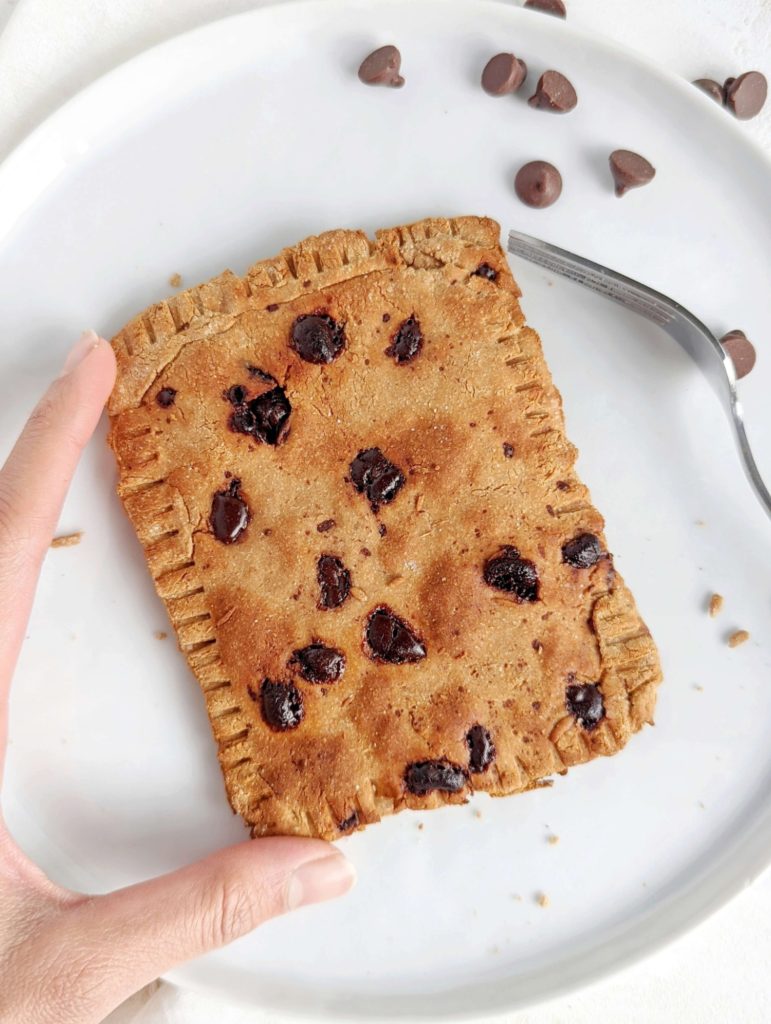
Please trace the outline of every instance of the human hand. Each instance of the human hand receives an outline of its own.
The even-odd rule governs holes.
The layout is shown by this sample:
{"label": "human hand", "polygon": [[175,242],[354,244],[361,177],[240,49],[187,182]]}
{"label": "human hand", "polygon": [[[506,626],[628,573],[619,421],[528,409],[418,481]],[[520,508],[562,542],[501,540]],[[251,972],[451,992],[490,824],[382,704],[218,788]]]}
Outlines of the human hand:
{"label": "human hand", "polygon": [[[7,832],[0,813],[0,1019],[6,1024],[90,1024],[100,1021],[123,1000],[172,966],[236,939],[269,918],[296,907],[341,895],[353,884],[353,869],[335,848],[319,840],[276,837],[238,844],[171,874],[102,896],[86,896],[58,887],[24,855]],[[0,772],[7,731],[9,685],[30,612],[39,571],[54,532],[65,495],[81,453],[96,425],[115,378],[115,360],[110,344],[89,331],[71,350],[62,373],[35,409],[0,474]]]}

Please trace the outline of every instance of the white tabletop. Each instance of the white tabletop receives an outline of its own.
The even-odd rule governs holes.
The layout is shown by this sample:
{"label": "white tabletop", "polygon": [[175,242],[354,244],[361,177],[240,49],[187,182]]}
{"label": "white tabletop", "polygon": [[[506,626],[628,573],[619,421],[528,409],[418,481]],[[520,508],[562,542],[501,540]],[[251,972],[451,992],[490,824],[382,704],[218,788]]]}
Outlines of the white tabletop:
{"label": "white tabletop", "polygon": [[[753,1024],[771,1020],[771,871],[690,936],[612,980],[564,1000],[508,1018],[518,1024],[594,1024],[599,1020],[628,1024],[677,1021],[704,1024],[731,1021]],[[203,22],[260,5],[261,0],[58,0],[0,0],[0,158],[59,103],[107,70],[150,45]],[[609,36],[689,79],[711,76],[718,80],[753,68],[771,73],[771,2],[764,0],[567,0],[571,23]],[[198,1024],[216,1019],[219,1024],[271,1024],[276,1018],[156,982],[109,1017],[109,1024]],[[743,126],[771,155],[771,102],[757,119]]]}

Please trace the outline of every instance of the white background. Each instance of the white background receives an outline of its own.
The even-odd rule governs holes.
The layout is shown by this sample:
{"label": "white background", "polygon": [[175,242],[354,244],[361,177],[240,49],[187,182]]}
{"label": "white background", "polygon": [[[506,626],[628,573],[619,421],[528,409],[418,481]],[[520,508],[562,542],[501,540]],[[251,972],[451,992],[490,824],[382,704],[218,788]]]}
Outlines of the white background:
{"label": "white background", "polygon": [[[213,18],[259,6],[249,0],[0,0],[0,157],[62,101],[109,68],[154,43]],[[554,1004],[509,1018],[519,1024],[611,1022],[764,1022],[771,1019],[771,875],[765,877],[689,937],[613,981]],[[771,1],[759,0],[568,0],[570,21],[642,51],[649,58],[688,78],[705,77],[723,78],[753,68],[771,73]],[[110,1018],[110,1024],[189,1024],[217,1019],[218,1024],[257,1024],[270,1018],[162,985],[146,991]],[[771,103],[759,118],[743,127],[771,154]]]}

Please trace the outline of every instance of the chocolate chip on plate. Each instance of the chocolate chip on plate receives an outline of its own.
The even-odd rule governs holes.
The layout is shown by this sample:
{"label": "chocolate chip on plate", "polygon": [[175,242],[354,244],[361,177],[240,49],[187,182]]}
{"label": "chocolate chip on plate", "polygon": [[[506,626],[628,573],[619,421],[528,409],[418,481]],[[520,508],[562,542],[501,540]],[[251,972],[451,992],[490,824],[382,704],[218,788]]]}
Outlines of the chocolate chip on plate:
{"label": "chocolate chip on plate", "polygon": [[380,606],[371,613],[366,623],[365,636],[371,657],[376,660],[394,664],[414,663],[426,657],[426,647],[411,626],[386,606]]}
{"label": "chocolate chip on plate", "polygon": [[488,94],[495,96],[500,96],[515,92],[521,87],[525,80],[527,73],[526,63],[511,53],[499,53],[490,59],[483,70],[481,78],[481,85]]}
{"label": "chocolate chip on plate", "polygon": [[177,392],[176,389],[169,387],[163,387],[156,395],[156,401],[159,406],[163,408],[168,408],[174,404]]}
{"label": "chocolate chip on plate", "polygon": [[492,282],[496,281],[498,276],[498,271],[488,263],[483,262],[472,272],[471,276],[477,276]]}
{"label": "chocolate chip on plate", "polygon": [[696,80],[691,83],[722,105],[724,102],[724,87],[716,81],[711,79],[704,78]]}
{"label": "chocolate chip on plate", "polygon": [[761,110],[766,102],[768,89],[767,80],[761,72],[751,71],[734,78],[727,79],[724,86],[725,94],[725,104],[735,115],[738,119],[747,120],[756,116]]}
{"label": "chocolate chip on plate", "polygon": [[337,323],[328,313],[319,312],[311,314],[304,314],[297,317],[292,326],[290,343],[292,347],[304,361],[315,364],[327,364],[338,358],[345,346],[344,325]]}
{"label": "chocolate chip on plate", "polygon": [[644,186],[654,179],[656,171],[650,162],[640,155],[632,151],[620,149],[612,152],[609,158],[609,163],[614,182],[616,196],[621,197],[630,189]]}
{"label": "chocolate chip on plate", "polygon": [[438,791],[452,793],[458,792],[463,789],[467,782],[467,776],[463,769],[459,766],[443,759],[416,762],[408,765],[405,774],[405,785],[409,792],[415,795],[423,796],[433,791]]}
{"label": "chocolate chip on plate", "polygon": [[596,683],[569,685],[566,690],[566,708],[587,731],[593,730],[604,717],[605,713],[602,695]]}
{"label": "chocolate chip on plate", "polygon": [[535,92],[528,102],[532,107],[560,113],[568,112],[576,107],[578,100],[576,92],[570,81],[562,74],[553,70],[548,70],[539,79]]}
{"label": "chocolate chip on plate", "polygon": [[527,205],[536,208],[544,208],[553,204],[559,197],[562,190],[562,179],[559,171],[550,163],[543,161],[533,161],[524,165],[517,173],[514,184],[516,193],[520,200]]}
{"label": "chocolate chip on plate", "polygon": [[754,346],[741,330],[735,329],[721,337],[720,342],[729,355],[733,363],[737,379],[741,379],[750,373],[756,363],[756,354]]}
{"label": "chocolate chip on plate", "polygon": [[511,545],[505,545],[499,554],[487,560],[484,566],[483,575],[485,582],[493,588],[512,594],[519,603],[538,601],[539,594],[539,577],[537,569],[533,562],[520,556],[519,550]]}
{"label": "chocolate chip on plate", "polygon": [[385,45],[375,50],[366,57],[359,67],[358,76],[361,81],[369,85],[384,85],[394,87],[400,87],[404,85],[404,78],[400,75],[401,55],[397,47],[390,45]]}
{"label": "chocolate chip on plate", "polygon": [[392,356],[397,364],[409,363],[416,358],[422,348],[423,338],[420,323],[413,314],[402,322],[392,340],[391,344],[385,351],[387,355]]}
{"label": "chocolate chip on plate", "polygon": [[475,724],[467,733],[466,740],[469,751],[469,770],[474,773],[480,773],[486,770],[495,759],[496,750],[489,731],[480,724]]}
{"label": "chocolate chip on plate", "polygon": [[338,650],[319,643],[312,643],[304,648],[294,651],[289,664],[297,669],[302,678],[311,683],[322,684],[332,683],[340,679],[344,672],[346,663],[344,654]]}
{"label": "chocolate chip on plate", "polygon": [[339,557],[332,555],[324,554],[319,557],[317,565],[317,579],[320,589],[319,608],[325,610],[340,607],[348,597],[351,589],[351,574]]}
{"label": "chocolate chip on plate", "polygon": [[405,482],[404,476],[397,466],[388,460],[379,448],[375,447],[359,452],[350,465],[351,482],[359,493],[365,493],[374,511],[377,511],[380,505],[392,502]]}
{"label": "chocolate chip on plate", "polygon": [[596,535],[584,531],[562,546],[562,561],[576,568],[589,568],[596,564],[604,555],[599,539]]}
{"label": "chocolate chip on plate", "polygon": [[304,716],[304,707],[302,694],[293,683],[273,681],[267,678],[262,681],[260,697],[262,716],[265,722],[273,729],[279,731],[284,731],[296,728],[301,722]]}
{"label": "chocolate chip on plate", "polygon": [[525,0],[524,7],[533,9],[560,17],[565,18],[567,13],[565,3],[561,0]]}
{"label": "chocolate chip on plate", "polygon": [[210,513],[210,523],[214,537],[225,544],[231,544],[237,541],[243,533],[249,523],[249,511],[247,503],[240,494],[240,480],[234,478],[230,482],[227,489],[214,494]]}

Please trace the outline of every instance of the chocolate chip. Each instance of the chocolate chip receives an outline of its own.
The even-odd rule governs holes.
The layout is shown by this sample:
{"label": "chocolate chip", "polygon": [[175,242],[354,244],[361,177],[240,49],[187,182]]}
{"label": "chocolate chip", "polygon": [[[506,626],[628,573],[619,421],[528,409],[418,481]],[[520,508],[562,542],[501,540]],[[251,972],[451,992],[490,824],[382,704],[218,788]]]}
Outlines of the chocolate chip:
{"label": "chocolate chip", "polygon": [[267,725],[278,731],[284,731],[296,728],[301,722],[304,716],[304,707],[302,695],[295,685],[289,682],[278,682],[265,678],[262,683],[260,694],[262,716]]}
{"label": "chocolate chip", "polygon": [[577,568],[588,568],[593,566],[602,558],[604,554],[598,537],[590,533],[582,533],[563,545],[562,550],[562,562]]}
{"label": "chocolate chip", "polygon": [[753,345],[741,330],[736,329],[729,332],[722,337],[719,341],[730,357],[733,363],[737,379],[745,377],[754,367],[756,360],[756,353]]}
{"label": "chocolate chip", "polygon": [[534,639],[531,643],[532,649],[537,653],[541,653],[543,646],[542,642],[538,639]]}
{"label": "chocolate chip", "polygon": [[516,193],[520,200],[527,205],[536,208],[544,208],[553,204],[560,196],[562,189],[562,179],[559,171],[550,163],[543,161],[533,161],[524,165],[517,173],[514,184]]}
{"label": "chocolate chip", "polygon": [[227,397],[235,406],[230,425],[234,431],[252,436],[262,443],[277,445],[283,442],[288,434],[291,405],[282,387],[276,387],[245,403],[246,389],[236,384],[227,391]]}
{"label": "chocolate chip", "polygon": [[754,70],[741,75],[734,79],[728,79],[724,85],[726,106],[733,112],[738,119],[745,120],[751,119],[760,112],[766,102],[768,89],[766,77],[761,73]]}
{"label": "chocolate chip", "polygon": [[604,717],[605,713],[602,695],[597,685],[590,683],[584,684],[569,685],[566,690],[566,708],[587,731],[593,730]]}
{"label": "chocolate chip", "polygon": [[402,322],[393,338],[390,346],[385,350],[387,355],[392,356],[397,364],[408,363],[415,359],[423,346],[423,337],[419,321],[412,315]]}
{"label": "chocolate chip", "polygon": [[338,823],[338,830],[342,832],[347,832],[353,830],[358,826],[359,822],[358,812],[355,809],[348,817]]}
{"label": "chocolate chip", "polygon": [[456,793],[463,789],[467,782],[467,777],[465,772],[461,767],[445,759],[416,762],[409,764],[405,772],[405,785],[409,792],[415,795],[423,796],[433,791]]}
{"label": "chocolate chip", "polygon": [[643,186],[652,181],[655,175],[655,169],[645,158],[638,154],[627,150],[616,150],[610,154],[609,163],[615,186],[615,195],[621,197],[630,189]]}
{"label": "chocolate chip", "polygon": [[704,78],[693,81],[692,84],[699,88],[720,104],[724,104],[724,87],[714,80]]}
{"label": "chocolate chip", "polygon": [[566,7],[563,0],[525,0],[524,7],[529,8],[563,18],[566,18]]}
{"label": "chocolate chip", "polygon": [[481,86],[489,95],[500,96],[515,92],[519,89],[525,80],[527,73],[527,67],[524,61],[520,60],[510,53],[499,53],[490,59],[483,70],[481,78]]}
{"label": "chocolate chip", "polygon": [[486,262],[483,262],[473,271],[471,276],[478,276],[489,281],[496,281],[498,276],[498,271]]}
{"label": "chocolate chip", "polygon": [[319,533],[323,533],[327,532],[332,529],[336,527],[336,521],[331,518],[321,522],[317,524],[316,528]]}
{"label": "chocolate chip", "polygon": [[163,387],[156,395],[156,401],[159,406],[163,408],[168,408],[174,404],[177,392],[176,389],[169,387]]}
{"label": "chocolate chip", "polygon": [[237,541],[246,529],[250,517],[247,503],[240,494],[240,480],[232,479],[227,489],[215,493],[212,500],[210,515],[210,523],[214,537],[225,544],[231,544]]}
{"label": "chocolate chip", "polygon": [[385,524],[384,523],[380,523],[378,527],[378,532],[381,537],[385,536],[387,532],[387,528]]}
{"label": "chocolate chip", "polygon": [[426,657],[426,648],[410,625],[384,605],[375,609],[368,618],[365,634],[371,657],[376,660],[393,664],[414,663]]}
{"label": "chocolate chip", "polygon": [[319,609],[332,609],[341,606],[349,596],[351,585],[351,576],[340,558],[332,555],[323,555],[318,559],[317,568],[317,579],[320,589],[320,597],[318,605]]}
{"label": "chocolate chip", "polygon": [[383,323],[387,323],[391,320],[391,315],[387,312],[382,315],[382,321]]}
{"label": "chocolate chip", "polygon": [[505,458],[510,459],[514,457],[515,453],[515,449],[513,445],[507,442],[504,442],[502,448],[503,446],[503,453]]}
{"label": "chocolate chip", "polygon": [[327,364],[338,358],[345,346],[344,325],[337,323],[329,314],[327,313],[303,314],[294,321],[291,333],[291,346],[304,361],[315,364]]}
{"label": "chocolate chip", "polygon": [[384,85],[394,87],[400,87],[404,85],[404,78],[400,75],[401,57],[400,51],[394,45],[385,45],[375,50],[366,57],[359,67],[358,76],[361,81],[369,85]]}
{"label": "chocolate chip", "polygon": [[247,395],[247,389],[242,385],[233,385],[225,392],[225,396],[228,401],[235,406],[241,405],[246,401]]}
{"label": "chocolate chip", "polygon": [[529,105],[535,108],[561,113],[568,112],[576,107],[578,100],[576,92],[570,81],[563,75],[557,71],[549,70],[542,75],[537,84],[535,93],[528,101]]}
{"label": "chocolate chip", "polygon": [[531,561],[521,557],[517,548],[507,544],[501,549],[501,553],[486,561],[483,574],[486,583],[496,589],[512,594],[519,603],[538,601],[539,594],[539,575],[535,564]]}
{"label": "chocolate chip", "polygon": [[376,447],[365,450],[361,450],[350,464],[351,481],[359,493],[365,493],[374,511],[377,511],[380,505],[392,502],[405,482],[404,474],[384,456],[381,450]]}
{"label": "chocolate chip", "polygon": [[489,731],[480,724],[475,724],[467,733],[466,740],[469,751],[469,770],[473,773],[480,773],[486,770],[495,759],[496,750]]}
{"label": "chocolate chip", "polygon": [[344,654],[338,650],[319,643],[313,643],[301,649],[294,651],[289,663],[291,667],[295,667],[299,673],[307,682],[319,684],[327,684],[332,683],[340,679],[344,672],[346,663]]}
{"label": "chocolate chip", "polygon": [[562,480],[558,480],[555,485],[558,490],[562,491],[566,491],[570,489],[570,484],[566,481]]}
{"label": "chocolate chip", "polygon": [[266,383],[276,384],[277,382],[272,375],[253,365],[247,363],[247,370],[250,376],[263,382]]}
{"label": "chocolate chip", "polygon": [[266,311],[270,312],[274,312],[278,310],[279,306],[278,303],[271,303],[266,306]]}

